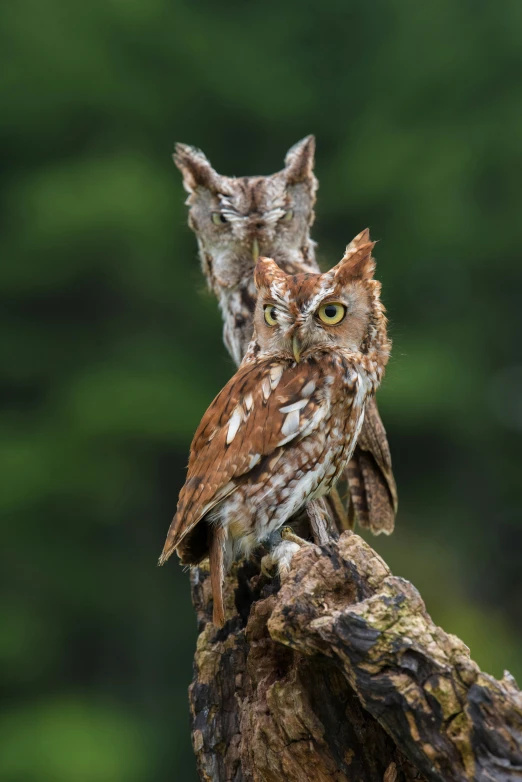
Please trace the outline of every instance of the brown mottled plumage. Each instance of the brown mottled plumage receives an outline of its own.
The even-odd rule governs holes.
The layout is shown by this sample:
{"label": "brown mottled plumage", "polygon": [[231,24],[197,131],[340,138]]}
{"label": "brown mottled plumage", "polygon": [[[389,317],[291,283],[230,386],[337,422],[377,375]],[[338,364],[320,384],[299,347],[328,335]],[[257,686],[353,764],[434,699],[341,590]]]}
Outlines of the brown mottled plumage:
{"label": "brown mottled plumage", "polygon": [[[237,555],[248,556],[257,545],[266,540],[312,499],[328,494],[347,466],[362,426],[366,401],[377,391],[390,351],[379,283],[373,279],[374,264],[371,254],[373,245],[366,230],[349,245],[342,261],[328,273],[287,275],[272,259],[261,258],[255,268],[255,282],[258,292],[254,320],[254,334],[242,364],[205,413],[192,442],[187,476],[160,560],[161,565],[176,549],[183,563],[193,565],[210,555],[211,578],[214,600],[214,622],[219,625],[224,621],[222,590],[223,574]],[[277,547],[279,562],[286,566],[298,544],[285,541]]]}
{"label": "brown mottled plumage", "polygon": [[[224,343],[238,366],[252,337],[256,293],[253,277],[255,264],[260,253],[273,258],[286,273],[319,272],[309,231],[314,219],[314,209],[317,180],[313,173],[315,141],[313,136],[308,136],[290,149],[286,156],[284,169],[270,176],[228,177],[218,174],[201,151],[189,146],[177,143],[174,160],[183,175],[184,186],[188,193],[189,223],[197,237],[202,267],[210,288],[218,298],[224,322]],[[368,400],[365,420],[354,455],[346,472],[350,491],[349,516],[352,524],[355,516],[361,526],[369,528],[375,533],[392,532],[397,508],[397,494],[386,435],[374,398]]]}

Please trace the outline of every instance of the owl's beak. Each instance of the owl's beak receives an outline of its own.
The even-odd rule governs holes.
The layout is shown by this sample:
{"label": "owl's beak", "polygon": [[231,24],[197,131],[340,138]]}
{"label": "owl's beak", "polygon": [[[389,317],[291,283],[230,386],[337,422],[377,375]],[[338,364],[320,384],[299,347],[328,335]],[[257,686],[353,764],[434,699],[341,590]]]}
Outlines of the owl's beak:
{"label": "owl's beak", "polygon": [[296,363],[299,363],[300,359],[300,355],[302,348],[302,343],[301,343],[296,335],[294,335],[292,341],[292,345],[293,353]]}
{"label": "owl's beak", "polygon": [[252,256],[255,263],[257,263],[260,254],[259,245],[257,239],[253,239],[252,250]]}

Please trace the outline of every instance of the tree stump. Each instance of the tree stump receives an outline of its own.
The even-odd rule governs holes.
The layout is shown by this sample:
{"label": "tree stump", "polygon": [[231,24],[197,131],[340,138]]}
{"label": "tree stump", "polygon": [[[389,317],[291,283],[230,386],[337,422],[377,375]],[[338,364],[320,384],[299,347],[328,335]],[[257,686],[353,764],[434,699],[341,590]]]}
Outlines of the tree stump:
{"label": "tree stump", "polygon": [[479,670],[462,641],[434,625],[417,590],[409,582],[393,576],[381,557],[357,535],[348,531],[320,546],[304,546],[294,557],[291,570],[282,584],[261,574],[257,561],[240,563],[226,580],[225,602],[228,622],[219,631],[211,624],[212,608],[208,573],[203,567],[192,572],[193,599],[199,621],[199,633],[190,696],[193,743],[201,780],[212,782],[299,782],[406,782],[410,780],[500,782],[522,781],[522,694],[508,672],[500,682]]}

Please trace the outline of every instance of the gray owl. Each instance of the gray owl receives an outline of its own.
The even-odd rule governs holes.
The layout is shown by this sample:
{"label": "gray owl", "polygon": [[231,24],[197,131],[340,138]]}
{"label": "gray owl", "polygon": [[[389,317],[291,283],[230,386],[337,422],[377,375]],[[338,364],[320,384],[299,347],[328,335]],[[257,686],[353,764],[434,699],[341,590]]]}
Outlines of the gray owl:
{"label": "gray owl", "polygon": [[[239,365],[252,338],[256,296],[253,274],[259,255],[273,258],[286,274],[315,273],[320,271],[315,258],[315,244],[310,237],[318,182],[313,172],[315,145],[314,136],[308,136],[292,147],[286,155],[284,169],[270,176],[229,177],[218,174],[201,151],[188,145],[177,144],[174,161],[182,173],[184,187],[188,193],[189,225],[196,234],[203,271],[209,286],[218,299],[224,322],[224,342],[235,363]],[[348,518],[351,525],[356,518],[361,527],[369,528],[376,533],[392,533],[397,507],[397,495],[386,434],[373,396],[367,403],[364,423],[352,458],[345,472],[350,494]]]}

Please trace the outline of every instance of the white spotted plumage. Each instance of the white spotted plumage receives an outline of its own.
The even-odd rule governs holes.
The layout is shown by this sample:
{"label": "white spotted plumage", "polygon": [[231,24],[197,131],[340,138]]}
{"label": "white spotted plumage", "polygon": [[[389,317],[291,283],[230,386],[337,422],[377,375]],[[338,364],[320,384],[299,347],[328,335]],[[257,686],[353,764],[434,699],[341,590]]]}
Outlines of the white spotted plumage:
{"label": "white spotted plumage", "polygon": [[[380,383],[390,349],[378,283],[373,280],[372,244],[369,240],[327,274],[288,276],[270,259],[259,259],[255,276],[258,292],[254,335],[246,356],[237,372],[207,410],[192,443],[187,480],[180,494],[177,512],[170,529],[161,559],[162,563],[176,549],[184,564],[197,564],[210,550],[211,566],[226,570],[236,556],[249,554],[310,501],[329,493],[350,460],[364,419],[365,404]],[[333,327],[319,318],[320,306],[333,297],[345,311],[343,319]],[[265,318],[265,307],[274,301],[276,291],[283,316],[271,324]],[[220,607],[221,594],[213,579],[215,605]],[[289,547],[284,548],[287,566]]]}
{"label": "white spotted plumage", "polygon": [[[236,364],[240,364],[252,338],[256,291],[253,279],[254,266],[259,255],[271,256],[287,274],[319,273],[310,232],[313,221],[317,180],[313,172],[315,144],[314,136],[308,136],[288,150],[283,170],[269,176],[230,177],[219,174],[199,149],[178,143],[174,160],[183,175],[183,184],[188,193],[189,223],[197,238],[202,269],[209,286],[218,299],[224,325],[223,336],[226,347]],[[356,516],[359,523],[377,533],[392,532],[397,508],[397,494],[386,435],[374,398],[369,401],[360,439],[346,475],[350,490],[349,519],[338,515],[337,522],[344,526]],[[273,292],[274,303],[281,305],[281,319],[287,322],[288,296],[278,282]],[[347,249],[346,258],[357,252],[360,245],[368,240],[368,232],[362,232]],[[326,276],[320,283],[328,286],[332,281]],[[309,304],[313,310],[318,298]]]}

